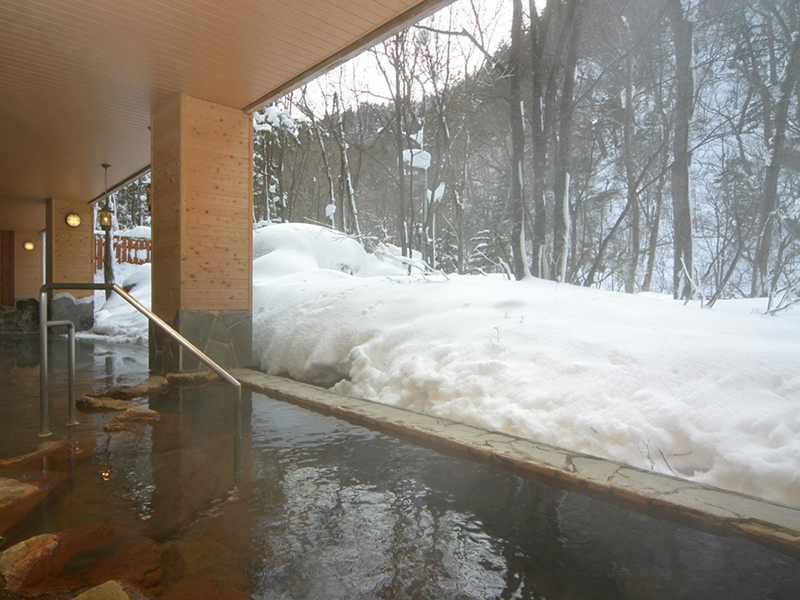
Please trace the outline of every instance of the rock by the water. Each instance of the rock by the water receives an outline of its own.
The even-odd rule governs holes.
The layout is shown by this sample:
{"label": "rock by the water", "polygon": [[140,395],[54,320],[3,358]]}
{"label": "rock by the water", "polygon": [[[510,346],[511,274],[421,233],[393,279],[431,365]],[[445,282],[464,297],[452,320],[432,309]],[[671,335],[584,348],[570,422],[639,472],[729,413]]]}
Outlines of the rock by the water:
{"label": "rock by the water", "polygon": [[34,509],[54,488],[67,479],[68,475],[58,472],[43,472],[36,478],[22,480],[14,478],[0,478],[0,535],[6,531],[13,525],[18,522]]}
{"label": "rock by the water", "polygon": [[[13,587],[7,583],[10,590],[28,595],[35,595],[44,593],[73,592],[114,580],[143,591],[155,588],[163,576],[160,564],[162,549],[160,544],[132,529],[109,523],[94,523],[73,526],[48,537],[38,536],[11,548],[2,554],[8,565],[5,569],[12,575]],[[36,552],[23,548],[19,548],[23,544],[32,545]]]}
{"label": "rock by the water", "polygon": [[95,397],[86,395],[76,399],[76,407],[80,410],[86,412],[117,411],[123,411],[128,410],[136,404],[131,401],[106,397]]}
{"label": "rock by the water", "polygon": [[131,600],[131,598],[120,583],[116,581],[110,581],[86,591],[75,597],[73,600]]}
{"label": "rock by the water", "polygon": [[116,398],[127,400],[135,398],[151,396],[164,390],[169,386],[167,379],[161,376],[151,376],[145,381],[137,385],[127,388],[116,388],[109,393]]}
{"label": "rock by the water", "polygon": [[170,385],[177,386],[196,386],[203,385],[221,380],[218,374],[209,370],[203,370],[201,371],[182,373],[170,373],[166,375],[167,380]]}
{"label": "rock by the water", "polygon": [[161,596],[162,600],[248,600],[250,595],[223,582],[204,578],[186,578],[167,588]]}
{"label": "rock by the water", "polygon": [[46,575],[49,560],[59,543],[59,537],[54,534],[43,534],[21,542],[0,553],[0,575],[4,581],[7,588],[15,593],[28,585],[35,584]]}
{"label": "rock by the water", "polygon": [[128,431],[148,422],[155,421],[160,419],[160,414],[156,411],[134,404],[135,408],[128,409],[118,415],[104,427],[104,431],[111,432]]}

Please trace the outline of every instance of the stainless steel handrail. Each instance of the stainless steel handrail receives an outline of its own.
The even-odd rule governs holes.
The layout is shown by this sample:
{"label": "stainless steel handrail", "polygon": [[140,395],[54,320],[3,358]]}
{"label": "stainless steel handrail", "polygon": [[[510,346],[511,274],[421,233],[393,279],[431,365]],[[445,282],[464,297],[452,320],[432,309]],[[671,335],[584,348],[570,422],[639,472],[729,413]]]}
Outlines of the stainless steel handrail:
{"label": "stainless steel handrail", "polygon": [[70,425],[78,424],[75,418],[75,371],[74,326],[70,321],[47,321],[47,295],[50,290],[60,289],[81,290],[110,290],[114,291],[177,342],[234,387],[236,415],[235,413],[237,440],[241,435],[240,407],[242,394],[241,384],[221,367],[123,289],[116,284],[62,283],[50,283],[43,285],[40,290],[40,436],[45,437],[51,435],[49,428],[48,401],[47,393],[48,383],[48,327],[68,325],[70,327],[71,355],[69,366],[70,396]]}

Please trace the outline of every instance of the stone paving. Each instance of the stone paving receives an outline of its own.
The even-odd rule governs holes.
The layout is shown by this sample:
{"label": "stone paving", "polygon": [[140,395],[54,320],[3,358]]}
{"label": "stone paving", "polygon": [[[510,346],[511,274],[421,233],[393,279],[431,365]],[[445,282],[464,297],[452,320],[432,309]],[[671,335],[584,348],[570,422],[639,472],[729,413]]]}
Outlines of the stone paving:
{"label": "stone paving", "polygon": [[763,544],[793,555],[800,554],[800,509],[654,472],[644,470],[608,460],[521,438],[366,400],[353,398],[302,383],[246,369],[231,369],[230,373],[246,387],[274,398],[287,401],[454,455],[499,467],[516,475],[574,491],[579,491],[599,499],[624,505],[656,517],[665,518],[719,533],[728,532],[743,535]]}

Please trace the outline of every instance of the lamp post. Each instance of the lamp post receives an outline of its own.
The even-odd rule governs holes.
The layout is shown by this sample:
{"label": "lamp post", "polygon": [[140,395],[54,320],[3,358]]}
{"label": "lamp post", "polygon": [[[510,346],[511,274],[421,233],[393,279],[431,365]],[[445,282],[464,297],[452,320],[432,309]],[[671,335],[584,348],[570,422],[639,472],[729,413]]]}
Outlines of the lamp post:
{"label": "lamp post", "polygon": [[[113,214],[108,202],[107,170],[111,165],[104,163],[101,165],[104,169],[104,187],[105,191],[104,198],[104,205],[99,212],[99,219],[100,227],[105,231],[104,270],[104,284],[110,284],[114,283],[112,255],[112,240],[111,231],[113,220]],[[111,294],[111,289],[105,290],[106,300],[108,300]]]}

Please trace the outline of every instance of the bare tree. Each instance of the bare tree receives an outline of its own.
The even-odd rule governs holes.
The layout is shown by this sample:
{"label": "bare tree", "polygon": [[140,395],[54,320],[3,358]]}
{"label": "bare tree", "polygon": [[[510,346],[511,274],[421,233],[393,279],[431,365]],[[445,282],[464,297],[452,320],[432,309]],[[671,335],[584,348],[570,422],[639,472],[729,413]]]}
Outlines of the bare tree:
{"label": "bare tree", "polygon": [[673,243],[674,264],[673,269],[673,297],[678,298],[690,298],[695,295],[692,283],[693,261],[692,214],[690,200],[689,168],[691,157],[689,147],[689,134],[694,102],[694,82],[691,62],[693,43],[693,26],[682,6],[681,0],[668,0],[668,16],[672,25],[676,70],[676,86],[675,125],[673,145],[672,187],[674,236]]}

